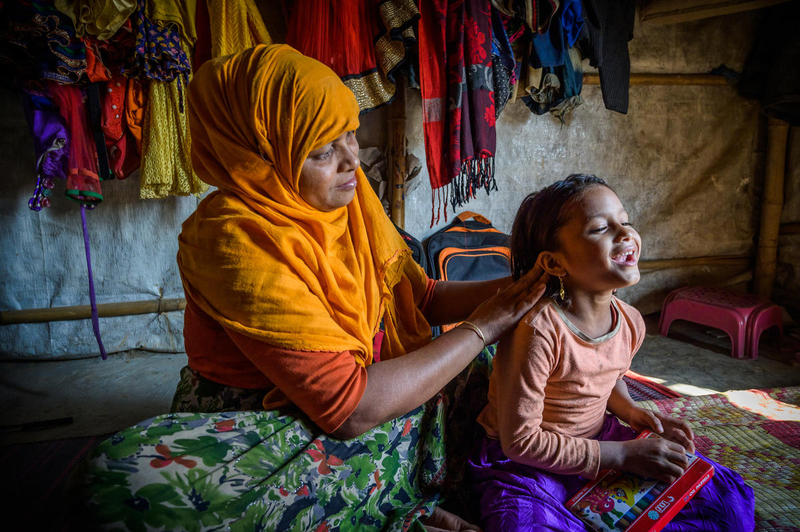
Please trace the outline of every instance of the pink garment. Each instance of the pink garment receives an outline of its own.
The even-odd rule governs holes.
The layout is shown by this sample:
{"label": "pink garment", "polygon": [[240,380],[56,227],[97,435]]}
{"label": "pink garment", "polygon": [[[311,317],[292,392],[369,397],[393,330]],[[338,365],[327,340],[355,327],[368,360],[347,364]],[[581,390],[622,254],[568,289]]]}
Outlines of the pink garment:
{"label": "pink garment", "polygon": [[576,474],[592,479],[599,472],[600,450],[598,441],[592,439],[602,428],[607,401],[616,383],[629,368],[631,359],[640,346],[645,336],[645,324],[638,310],[613,297],[611,306],[617,311],[613,331],[594,340],[580,332],[566,317],[552,299],[543,300],[526,315],[511,335],[500,342],[494,361],[488,396],[489,402],[477,419],[489,436],[500,440],[504,453],[514,461],[561,474]]}
{"label": "pink garment", "polygon": [[103,201],[100,186],[100,181],[97,169],[97,153],[88,119],[88,105],[80,88],[75,85],[64,85],[53,82],[48,82],[48,90],[59,111],[67,125],[69,136],[69,153],[66,197],[78,202],[89,205],[98,204]]}

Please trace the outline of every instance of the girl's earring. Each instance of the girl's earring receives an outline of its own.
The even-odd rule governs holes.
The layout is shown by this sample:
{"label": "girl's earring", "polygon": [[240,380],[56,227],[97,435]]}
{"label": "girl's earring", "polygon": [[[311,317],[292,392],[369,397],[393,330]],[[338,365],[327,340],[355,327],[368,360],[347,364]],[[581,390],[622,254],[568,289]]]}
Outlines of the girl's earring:
{"label": "girl's earring", "polygon": [[565,291],[563,282],[562,277],[559,277],[560,287],[559,296],[562,301],[565,299]]}

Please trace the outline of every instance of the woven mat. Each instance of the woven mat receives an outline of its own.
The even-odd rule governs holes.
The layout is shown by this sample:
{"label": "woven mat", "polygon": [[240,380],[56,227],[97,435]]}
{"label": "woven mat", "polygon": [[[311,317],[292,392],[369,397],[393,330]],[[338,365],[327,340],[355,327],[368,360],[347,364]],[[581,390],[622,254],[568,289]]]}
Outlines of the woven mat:
{"label": "woven mat", "polygon": [[719,394],[641,402],[642,406],[687,420],[696,434],[695,443],[697,450],[712,459],[738,472],[755,491],[756,501],[756,530],[775,532],[800,531],[800,386],[759,390],[731,391]]}
{"label": "woven mat", "polygon": [[634,401],[656,400],[681,397],[681,395],[671,390],[665,386],[655,382],[644,376],[638,374],[632,371],[627,371],[623,378],[628,387],[629,394]]}

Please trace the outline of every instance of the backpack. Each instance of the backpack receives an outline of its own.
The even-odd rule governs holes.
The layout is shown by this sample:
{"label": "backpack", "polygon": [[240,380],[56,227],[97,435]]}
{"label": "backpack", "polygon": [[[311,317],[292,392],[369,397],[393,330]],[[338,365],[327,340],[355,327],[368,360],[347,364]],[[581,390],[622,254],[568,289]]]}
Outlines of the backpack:
{"label": "backpack", "polygon": [[[466,211],[461,213],[448,225],[430,236],[426,242],[426,251],[428,266],[428,274],[432,279],[443,280],[472,281],[489,280],[511,275],[509,236],[494,228],[489,220],[475,212]],[[442,332],[451,329],[454,325],[442,326]]]}
{"label": "backpack", "polygon": [[422,243],[417,239],[395,224],[396,229],[412,252],[412,259],[416,262],[428,273],[428,263]]}

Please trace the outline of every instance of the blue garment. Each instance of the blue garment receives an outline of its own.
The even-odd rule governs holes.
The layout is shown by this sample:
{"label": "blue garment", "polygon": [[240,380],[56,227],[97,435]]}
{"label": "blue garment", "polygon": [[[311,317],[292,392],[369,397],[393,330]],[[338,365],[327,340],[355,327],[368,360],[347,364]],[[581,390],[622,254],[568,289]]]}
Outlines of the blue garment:
{"label": "blue garment", "polygon": [[562,6],[561,21],[566,40],[567,48],[572,48],[577,41],[584,24],[582,16],[582,9],[580,0],[566,0]]}

